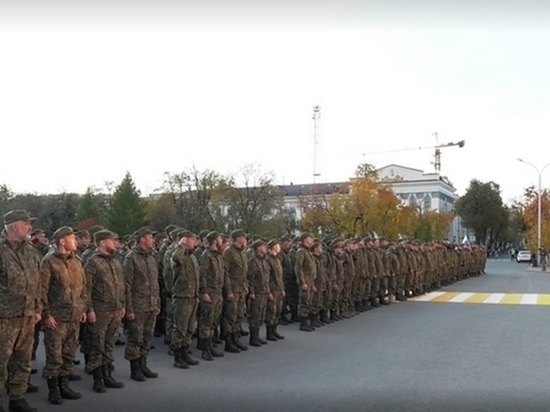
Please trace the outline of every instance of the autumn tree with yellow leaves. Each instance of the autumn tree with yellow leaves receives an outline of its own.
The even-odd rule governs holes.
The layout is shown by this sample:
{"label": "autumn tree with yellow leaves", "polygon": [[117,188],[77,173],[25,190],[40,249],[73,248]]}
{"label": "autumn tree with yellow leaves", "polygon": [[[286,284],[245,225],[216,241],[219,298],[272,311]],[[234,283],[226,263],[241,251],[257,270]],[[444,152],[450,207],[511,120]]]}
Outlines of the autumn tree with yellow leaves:
{"label": "autumn tree with yellow leaves", "polygon": [[[525,190],[523,200],[515,204],[514,206],[522,220],[522,228],[529,248],[532,252],[536,251],[538,244],[538,192],[534,187],[530,187]],[[541,247],[550,248],[550,194],[547,190],[543,190],[541,198]]]}
{"label": "autumn tree with yellow leaves", "polygon": [[447,213],[440,213],[430,210],[422,210],[418,207],[408,206],[402,206],[400,199],[396,196],[392,189],[389,181],[381,180],[373,166],[364,163],[358,167],[354,178],[337,189],[335,193],[329,193],[313,192],[301,198],[301,207],[304,212],[301,222],[301,229],[318,234],[332,234],[362,237],[373,233],[391,240],[395,240],[402,236],[413,239],[428,241],[444,239],[454,215]]}

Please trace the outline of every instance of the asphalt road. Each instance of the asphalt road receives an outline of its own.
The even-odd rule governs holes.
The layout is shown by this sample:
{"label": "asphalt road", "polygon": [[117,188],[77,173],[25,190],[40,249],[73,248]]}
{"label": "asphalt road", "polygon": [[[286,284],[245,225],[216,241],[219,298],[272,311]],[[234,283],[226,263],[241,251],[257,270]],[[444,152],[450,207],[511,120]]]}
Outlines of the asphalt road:
{"label": "asphalt road", "polygon": [[[223,358],[184,370],[174,369],[165,346],[158,340],[149,365],[160,374],[160,378],[142,383],[130,381],[128,364],[123,359],[123,348],[117,348],[116,377],[127,383],[125,388],[98,395],[91,390],[91,376],[71,385],[83,393],[83,399],[56,406],[48,404],[46,383],[35,374],[32,381],[41,385],[40,393],[27,396],[28,400],[42,411],[116,412],[182,411],[358,411],[550,411],[550,393],[548,379],[550,372],[550,306],[412,302],[405,302],[368,312],[348,320],[326,326],[311,333],[299,332],[297,325],[278,328],[287,338],[240,354],[227,354]],[[489,262],[486,275],[458,283],[442,290],[461,292],[550,293],[550,275],[525,271],[526,266],[501,260]],[[36,366],[43,367],[43,352]],[[82,374],[82,365],[76,371]]]}

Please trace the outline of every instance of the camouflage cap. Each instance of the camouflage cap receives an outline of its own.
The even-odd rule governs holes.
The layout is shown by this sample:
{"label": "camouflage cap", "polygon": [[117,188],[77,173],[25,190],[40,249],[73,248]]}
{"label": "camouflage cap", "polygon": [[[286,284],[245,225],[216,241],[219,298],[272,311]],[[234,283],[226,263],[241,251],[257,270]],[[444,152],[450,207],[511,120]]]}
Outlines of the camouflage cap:
{"label": "camouflage cap", "polygon": [[89,229],[89,233],[92,238],[95,234],[97,232],[101,230],[105,230],[106,228],[100,225],[95,225]]}
{"label": "camouflage cap", "polygon": [[31,232],[31,235],[32,237],[45,234],[45,232],[41,229],[36,229]]}
{"label": "camouflage cap", "polygon": [[54,242],[57,242],[62,239],[68,236],[73,235],[76,233],[71,227],[67,226],[63,226],[58,229],[54,232],[53,237]]}
{"label": "camouflage cap", "polygon": [[182,230],[182,231],[178,233],[178,234],[180,238],[189,238],[191,237],[198,238],[198,236],[192,232],[188,230]]}
{"label": "camouflage cap", "polygon": [[311,247],[311,250],[315,250],[316,248],[321,247],[323,246],[321,242],[314,242]]}
{"label": "camouflage cap", "polygon": [[151,227],[146,226],[139,229],[135,232],[134,233],[134,239],[138,240],[143,237],[147,235],[155,235],[156,233],[149,228]]}
{"label": "camouflage cap", "polygon": [[79,238],[91,237],[89,231],[85,230],[79,230],[81,231],[77,231],[76,235],[78,239]]}
{"label": "camouflage cap", "polygon": [[171,234],[172,231],[178,228],[177,225],[172,224],[168,224],[170,225],[166,226],[164,230],[167,234]]}
{"label": "camouflage cap", "polygon": [[271,249],[277,245],[281,244],[280,243],[279,240],[275,239],[272,239],[274,240],[270,240],[267,244],[267,246],[270,250]]}
{"label": "camouflage cap", "polygon": [[260,247],[265,245],[265,242],[259,238],[252,243],[252,246],[253,250],[257,250]]}
{"label": "camouflage cap", "polygon": [[289,235],[286,235],[282,236],[279,240],[280,243],[291,241],[292,241],[292,237]]}
{"label": "camouflage cap", "polygon": [[305,232],[306,233],[301,234],[299,238],[300,241],[304,241],[306,239],[310,237],[314,237],[309,233]]}
{"label": "camouflage cap", "polygon": [[231,237],[234,241],[235,240],[240,237],[246,237],[246,233],[241,229],[237,229],[231,232]]}
{"label": "camouflage cap", "polygon": [[123,240],[124,242],[128,242],[132,240],[132,236],[130,235],[125,235],[124,237],[123,235]]}
{"label": "camouflage cap", "polygon": [[201,240],[205,238],[210,233],[212,233],[208,230],[201,230],[199,233],[199,237]]}
{"label": "camouflage cap", "polygon": [[116,239],[116,235],[112,232],[107,230],[103,230],[96,232],[94,235],[94,241],[96,244],[103,240],[110,239]]}
{"label": "camouflage cap", "polygon": [[210,232],[205,236],[208,243],[211,244],[217,239],[220,237],[220,233],[216,231],[211,231],[213,232]]}
{"label": "camouflage cap", "polygon": [[19,221],[31,222],[36,220],[36,218],[34,218],[30,217],[28,213],[24,210],[20,209],[16,209],[8,212],[5,214],[3,216],[4,225],[8,225]]}
{"label": "camouflage cap", "polygon": [[177,233],[183,229],[178,227],[174,227],[169,233],[170,238],[172,239],[176,239],[177,235]]}

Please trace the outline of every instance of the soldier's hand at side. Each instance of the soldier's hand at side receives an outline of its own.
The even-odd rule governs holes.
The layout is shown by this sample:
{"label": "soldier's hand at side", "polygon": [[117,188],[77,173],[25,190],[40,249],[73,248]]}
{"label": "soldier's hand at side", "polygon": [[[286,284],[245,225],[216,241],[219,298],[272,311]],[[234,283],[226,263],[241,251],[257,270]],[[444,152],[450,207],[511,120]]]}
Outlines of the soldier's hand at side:
{"label": "soldier's hand at side", "polygon": [[250,292],[249,291],[248,287],[244,287],[244,295],[246,295]]}
{"label": "soldier's hand at side", "polygon": [[286,296],[286,292],[284,291],[282,291],[282,297],[285,297]]}
{"label": "soldier's hand at side", "polygon": [[154,310],[154,315],[157,316],[160,314],[160,309],[158,308]]}
{"label": "soldier's hand at side", "polygon": [[79,319],[80,323],[86,323],[87,317],[86,313],[83,313],[81,314]]}
{"label": "soldier's hand at side", "polygon": [[131,312],[128,312],[126,315],[126,319],[130,321],[136,320],[135,319],[135,314]]}
{"label": "soldier's hand at side", "polygon": [[126,312],[124,308],[122,310],[121,308],[121,313],[120,318],[123,319],[124,319]]}
{"label": "soldier's hand at side", "polygon": [[37,313],[34,316],[34,323],[35,325],[39,323],[42,319],[42,318],[41,314]]}
{"label": "soldier's hand at side", "polygon": [[226,300],[228,301],[232,301],[234,300],[234,296],[233,293],[229,293],[228,295],[227,293]]}
{"label": "soldier's hand at side", "polygon": [[87,319],[88,323],[93,324],[95,324],[97,320],[96,315],[94,311],[90,311],[89,313],[88,311]]}
{"label": "soldier's hand at side", "polygon": [[201,298],[204,303],[212,303],[210,296],[206,293],[204,294],[203,294]]}
{"label": "soldier's hand at side", "polygon": [[255,294],[250,294],[249,297],[251,300],[255,300]]}
{"label": "soldier's hand at side", "polygon": [[43,322],[45,327],[51,330],[55,330],[57,326],[57,322],[56,321],[52,316],[48,316]]}
{"label": "soldier's hand at side", "polygon": [[314,286],[313,285],[312,292],[315,293],[317,292],[317,288]]}
{"label": "soldier's hand at side", "polygon": [[303,284],[301,287],[302,291],[308,291],[308,287],[307,284]]}
{"label": "soldier's hand at side", "polygon": [[267,297],[268,301],[273,301],[273,296],[271,293],[267,295],[269,296]]}

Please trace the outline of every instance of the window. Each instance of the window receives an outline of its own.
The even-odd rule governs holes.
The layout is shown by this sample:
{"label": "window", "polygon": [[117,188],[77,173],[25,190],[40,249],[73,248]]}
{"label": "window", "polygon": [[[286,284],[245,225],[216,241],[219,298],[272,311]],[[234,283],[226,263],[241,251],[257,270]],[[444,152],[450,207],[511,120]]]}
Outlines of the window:
{"label": "window", "polygon": [[432,208],[432,200],[430,196],[431,195],[426,195],[423,200],[423,208],[426,210],[428,210]]}
{"label": "window", "polygon": [[413,195],[412,194],[409,198],[409,205],[414,206],[418,205],[416,197]]}

